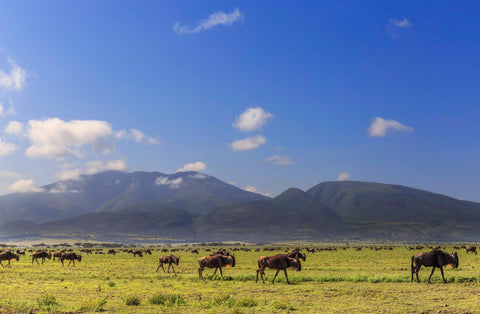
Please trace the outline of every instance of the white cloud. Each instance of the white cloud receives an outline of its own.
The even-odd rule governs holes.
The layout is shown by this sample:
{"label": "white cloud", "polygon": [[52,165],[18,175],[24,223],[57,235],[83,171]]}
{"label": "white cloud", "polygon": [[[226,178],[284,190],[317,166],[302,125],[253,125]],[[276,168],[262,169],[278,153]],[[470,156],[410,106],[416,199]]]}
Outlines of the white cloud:
{"label": "white cloud", "polygon": [[375,117],[373,121],[368,129],[369,135],[373,137],[386,137],[391,131],[406,132],[413,132],[414,130],[413,128],[404,125],[396,121],[391,119],[387,120],[380,117]]}
{"label": "white cloud", "polygon": [[86,164],[85,174],[93,174],[104,171],[110,170],[125,171],[127,168],[126,164],[123,160],[119,159],[120,160],[115,160],[106,162],[102,161],[91,161]]}
{"label": "white cloud", "polygon": [[[148,136],[142,132],[136,129],[131,128],[130,131],[131,136],[136,142],[141,143],[155,144],[159,144],[159,141],[154,138]],[[119,136],[119,135],[120,134],[116,135]]]}
{"label": "white cloud", "polygon": [[267,112],[261,107],[254,108],[248,108],[236,118],[236,120],[233,124],[234,127],[244,132],[254,131],[260,129],[268,120],[272,118],[272,114]]}
{"label": "white cloud", "polygon": [[90,145],[94,150],[99,151],[108,152],[112,145],[104,142],[114,133],[110,124],[104,121],[90,120],[74,120],[66,122],[58,118],[51,118],[42,121],[36,120],[29,121],[26,133],[32,144],[26,151],[27,156],[33,158],[39,158],[43,157],[51,159],[57,159],[72,155],[79,157],[82,153],[80,148],[85,145]]}
{"label": "white cloud", "polygon": [[229,26],[243,18],[243,14],[238,10],[240,9],[236,8],[232,13],[224,13],[223,11],[219,11],[212,14],[206,19],[201,21],[197,27],[193,29],[189,29],[189,28],[185,26],[181,26],[178,22],[175,22],[173,29],[177,34],[192,33],[197,33],[214,27],[218,25],[222,25]]}
{"label": "white cloud", "polygon": [[294,164],[294,163],[289,156],[283,156],[276,154],[266,159],[266,162],[269,163],[273,163],[277,165],[287,165]]}
{"label": "white cloud", "polygon": [[78,180],[82,174],[82,170],[80,169],[72,169],[68,170],[64,170],[55,174],[56,178],[63,181],[64,180]]}
{"label": "white cloud", "polygon": [[15,63],[12,59],[8,58],[8,62],[11,68],[9,73],[5,73],[4,71],[0,70],[0,87],[9,90],[14,90],[21,91],[26,84],[27,72],[22,68]]}
{"label": "white cloud", "polygon": [[9,155],[14,152],[17,148],[17,146],[16,145],[12,143],[8,143],[3,141],[1,137],[0,140],[0,157]]}
{"label": "white cloud", "polygon": [[207,178],[207,176],[201,173],[197,173],[195,174],[187,176],[190,178],[197,179],[203,179]]}
{"label": "white cloud", "polygon": [[19,178],[22,177],[18,174],[13,172],[8,171],[4,171],[0,170],[0,179],[1,177],[12,178]]}
{"label": "white cloud", "polygon": [[183,179],[180,177],[176,179],[170,180],[169,181],[168,177],[157,177],[155,181],[155,185],[166,185],[174,189],[179,188],[182,183],[183,183]]}
{"label": "white cloud", "polygon": [[246,191],[250,192],[257,193],[257,191],[256,187],[252,186],[247,186],[243,189]]}
{"label": "white cloud", "polygon": [[260,135],[250,137],[232,142],[228,145],[232,151],[241,151],[254,149],[266,143],[266,138]]}
{"label": "white cloud", "polygon": [[44,190],[36,184],[33,179],[24,179],[22,180],[16,181],[16,182],[11,185],[10,185],[8,189],[13,192],[24,193],[34,193],[41,192]]}
{"label": "white cloud", "polygon": [[16,121],[10,121],[8,125],[5,127],[4,132],[10,135],[21,135],[23,131],[24,127],[23,123]]}
{"label": "white cloud", "polygon": [[351,175],[349,175],[351,174],[347,172],[343,172],[339,174],[337,178],[337,181],[342,181],[349,180]]}
{"label": "white cloud", "polygon": [[206,164],[202,162],[198,161],[197,162],[191,163],[185,165],[181,168],[177,169],[176,173],[177,172],[181,172],[194,171],[202,171],[206,169]]}
{"label": "white cloud", "polygon": [[412,23],[406,18],[401,19],[403,20],[394,19],[390,19],[389,21],[389,25],[392,27],[403,28],[408,28],[413,27]]}

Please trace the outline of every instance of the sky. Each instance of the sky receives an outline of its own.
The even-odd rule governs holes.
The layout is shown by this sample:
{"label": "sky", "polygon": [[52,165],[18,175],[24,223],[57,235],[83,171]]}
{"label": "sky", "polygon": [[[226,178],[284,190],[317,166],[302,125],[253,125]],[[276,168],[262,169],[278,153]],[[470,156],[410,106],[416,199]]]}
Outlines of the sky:
{"label": "sky", "polygon": [[16,192],[40,192],[43,185],[111,169],[126,171],[157,171],[168,174],[180,171],[199,171],[247,190],[274,197],[292,186],[306,190],[323,181],[350,180],[400,184],[472,201],[480,201],[480,122],[480,57],[480,3],[473,1],[72,1],[21,1],[0,1],[0,195]]}

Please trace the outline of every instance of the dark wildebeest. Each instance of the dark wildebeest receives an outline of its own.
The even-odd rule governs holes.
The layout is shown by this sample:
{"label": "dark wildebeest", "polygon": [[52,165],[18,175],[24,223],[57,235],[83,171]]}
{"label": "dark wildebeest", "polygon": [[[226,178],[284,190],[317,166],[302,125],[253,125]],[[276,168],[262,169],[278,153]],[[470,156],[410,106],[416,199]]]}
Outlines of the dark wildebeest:
{"label": "dark wildebeest", "polygon": [[294,250],[294,251],[282,254],[290,258],[297,259],[303,259],[301,260],[306,261],[306,255],[301,253],[297,250]]}
{"label": "dark wildebeest", "polygon": [[51,259],[52,255],[53,254],[43,251],[37,251],[39,252],[34,252],[32,255],[32,265],[35,260],[39,265],[38,260],[40,257],[42,260],[42,265],[44,262],[46,258]]}
{"label": "dark wildebeest", "polygon": [[286,268],[292,268],[298,270],[296,271],[301,271],[301,264],[299,258],[293,258],[289,257],[285,254],[281,254],[273,256],[263,256],[258,259],[258,264],[259,268],[257,271],[256,282],[258,282],[258,274],[260,273],[263,284],[265,279],[263,277],[265,268],[278,269],[272,281],[272,285],[273,284],[280,270],[283,270],[288,284],[290,284],[287,273]]}
{"label": "dark wildebeest", "polygon": [[15,261],[19,261],[19,255],[14,253],[10,251],[6,251],[8,252],[1,253],[0,256],[0,264],[2,267],[6,267],[2,264],[2,261],[8,261],[8,265],[6,266],[10,267],[10,260],[15,259],[17,260]]}
{"label": "dark wildebeest", "polygon": [[115,255],[118,253],[114,250],[116,249],[109,249],[107,253],[107,254],[111,254]]}
{"label": "dark wildebeest", "polygon": [[58,258],[62,257],[60,256],[65,252],[63,251],[59,251],[55,252],[52,254],[53,258],[54,261],[56,257]]}
{"label": "dark wildebeest", "polygon": [[152,253],[150,249],[144,249],[144,253],[147,254],[152,255]]}
{"label": "dark wildebeest", "polygon": [[193,254],[199,254],[198,250],[196,249],[192,249],[190,252]]}
{"label": "dark wildebeest", "polygon": [[451,265],[455,268],[457,268],[459,263],[457,254],[455,251],[451,254],[435,249],[430,252],[418,253],[412,256],[411,261],[411,283],[413,280],[413,274],[416,273],[417,282],[420,282],[418,275],[421,266],[429,267],[433,267],[432,271],[428,279],[429,284],[432,276],[434,272],[435,268],[439,268],[441,272],[443,281],[446,282],[443,271],[443,267],[447,265]]}
{"label": "dark wildebeest", "polygon": [[143,257],[143,255],[142,251],[138,250],[134,250],[133,253],[134,258],[136,255],[140,255],[138,256]]}
{"label": "dark wildebeest", "polygon": [[161,266],[164,272],[165,272],[163,264],[168,264],[167,272],[169,273],[169,270],[171,266],[172,268],[174,273],[176,274],[175,271],[173,264],[177,265],[178,267],[179,260],[180,258],[173,255],[168,255],[166,256],[161,256],[159,259],[159,266],[158,266],[156,271],[158,272],[158,271]]}
{"label": "dark wildebeest", "polygon": [[62,265],[63,268],[64,264],[64,260],[69,260],[68,267],[73,261],[73,265],[75,268],[75,260],[79,260],[77,261],[81,262],[81,255],[73,252],[69,253],[63,253],[60,258]]}
{"label": "dark wildebeest", "polygon": [[465,248],[466,252],[467,253],[471,252],[476,254],[474,255],[477,255],[477,250],[476,246],[469,246]]}
{"label": "dark wildebeest", "polygon": [[214,274],[212,275],[215,275],[218,269],[220,269],[220,273],[223,278],[222,267],[234,267],[235,265],[235,260],[234,256],[230,255],[231,256],[226,256],[219,254],[216,255],[203,257],[199,259],[198,260],[200,268],[199,269],[199,277],[200,279],[204,279],[202,275],[203,269],[206,268],[215,268]]}

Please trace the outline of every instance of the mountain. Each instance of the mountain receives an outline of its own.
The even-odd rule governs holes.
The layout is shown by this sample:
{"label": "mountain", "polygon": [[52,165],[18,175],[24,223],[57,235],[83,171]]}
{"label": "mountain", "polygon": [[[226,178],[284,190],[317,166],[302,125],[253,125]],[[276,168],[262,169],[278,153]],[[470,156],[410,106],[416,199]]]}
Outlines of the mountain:
{"label": "mountain", "polygon": [[[141,239],[155,241],[216,241],[237,240],[260,241],[312,241],[335,242],[366,241],[432,242],[475,241],[480,235],[480,203],[459,200],[443,195],[399,185],[352,181],[332,182],[323,182],[305,191],[295,188],[288,189],[273,199],[238,189],[215,178],[194,172],[166,175],[156,172],[143,172],[127,173],[111,171],[85,177],[76,181],[63,181],[43,187],[44,193],[13,194],[0,197],[0,213],[15,217],[13,210],[17,209],[17,221],[8,221],[0,226],[0,236],[11,237],[71,237],[116,240]],[[43,221],[27,219],[30,217],[41,217]]]}
{"label": "mountain", "polygon": [[43,192],[31,193],[14,193],[0,196],[0,223],[18,220],[24,220],[36,223],[42,223],[58,219],[65,219],[96,212],[113,212],[140,205],[157,210],[169,208],[178,208],[196,215],[201,214],[212,208],[226,204],[237,202],[269,199],[264,196],[246,191],[221,181],[214,177],[195,172],[181,172],[169,175],[158,172],[137,172],[129,173],[117,171],[108,171],[91,175],[83,175],[77,180],[71,180],[61,181],[41,187]]}

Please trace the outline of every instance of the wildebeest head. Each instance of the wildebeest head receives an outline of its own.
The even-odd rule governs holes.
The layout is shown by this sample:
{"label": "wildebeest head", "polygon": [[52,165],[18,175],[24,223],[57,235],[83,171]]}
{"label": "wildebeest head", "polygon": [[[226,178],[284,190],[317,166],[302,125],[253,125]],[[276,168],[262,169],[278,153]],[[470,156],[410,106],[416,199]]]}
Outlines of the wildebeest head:
{"label": "wildebeest head", "polygon": [[19,261],[19,254],[14,254],[14,259],[15,257],[16,261]]}
{"label": "wildebeest head", "polygon": [[297,271],[301,271],[301,263],[299,259],[297,258],[287,258],[288,260],[288,268],[292,268],[296,270]]}
{"label": "wildebeest head", "polygon": [[45,256],[49,259],[51,259],[52,255],[53,254],[49,253]]}
{"label": "wildebeest head", "polygon": [[226,267],[231,267],[229,266],[234,267],[235,265],[235,257],[232,255],[228,256],[223,256],[223,259],[226,265]]}
{"label": "wildebeest head", "polygon": [[450,260],[453,268],[458,268],[459,265],[458,256],[455,250],[451,255],[450,253]]}
{"label": "wildebeest head", "polygon": [[77,255],[77,258],[80,263],[81,261],[81,255]]}
{"label": "wildebeest head", "polygon": [[175,257],[174,259],[175,261],[175,263],[178,267],[180,257]]}

